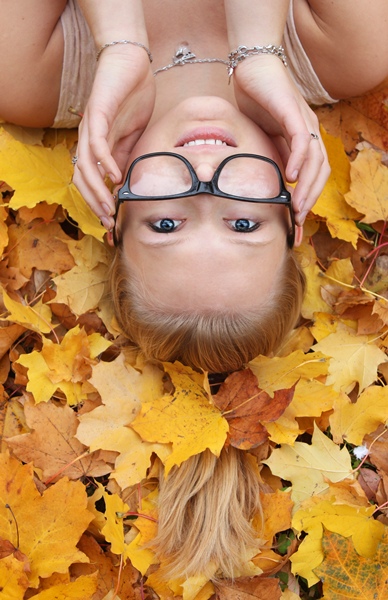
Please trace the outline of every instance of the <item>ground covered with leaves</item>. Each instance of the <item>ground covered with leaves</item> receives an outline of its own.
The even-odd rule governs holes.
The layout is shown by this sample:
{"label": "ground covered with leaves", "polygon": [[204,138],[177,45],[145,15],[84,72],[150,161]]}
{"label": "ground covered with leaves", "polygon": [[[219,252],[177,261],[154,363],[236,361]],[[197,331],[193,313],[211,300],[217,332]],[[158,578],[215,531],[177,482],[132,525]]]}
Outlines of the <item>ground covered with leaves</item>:
{"label": "ground covered with leaves", "polygon": [[[104,229],[86,207],[71,182],[76,132],[28,131],[6,126],[0,133],[0,224],[1,266],[0,381],[2,396],[0,408],[0,599],[140,600],[183,596],[184,600],[208,600],[215,592],[220,600],[284,599],[383,599],[388,597],[388,355],[388,85],[364,98],[318,109],[333,173],[306,225],[304,242],[297,252],[308,282],[301,323],[276,357],[256,357],[245,370],[231,375],[215,393],[206,376],[179,364],[146,364],[129,349],[122,348],[107,294],[107,271],[111,255],[103,240]],[[157,462],[163,462],[166,471],[208,448],[217,456],[227,443],[249,453],[257,460],[264,516],[263,547],[234,581],[224,580],[215,585],[201,577],[163,582],[152,542],[157,526]]]}

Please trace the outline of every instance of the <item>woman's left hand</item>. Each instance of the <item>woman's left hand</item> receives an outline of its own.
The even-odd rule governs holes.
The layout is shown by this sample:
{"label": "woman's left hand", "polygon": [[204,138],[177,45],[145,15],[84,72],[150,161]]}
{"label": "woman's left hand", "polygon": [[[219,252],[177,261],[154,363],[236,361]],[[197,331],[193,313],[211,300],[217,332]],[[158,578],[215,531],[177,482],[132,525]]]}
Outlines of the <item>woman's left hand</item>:
{"label": "woman's left hand", "polygon": [[286,143],[276,143],[285,167],[286,180],[291,183],[297,182],[293,196],[293,205],[297,224],[302,225],[308,212],[313,206],[321,193],[330,173],[330,168],[325,147],[319,133],[319,121],[296,87],[282,62],[275,56],[260,55],[249,57],[240,63],[234,71],[233,78],[236,97],[240,110],[254,121],[268,134],[272,136],[283,136]]}

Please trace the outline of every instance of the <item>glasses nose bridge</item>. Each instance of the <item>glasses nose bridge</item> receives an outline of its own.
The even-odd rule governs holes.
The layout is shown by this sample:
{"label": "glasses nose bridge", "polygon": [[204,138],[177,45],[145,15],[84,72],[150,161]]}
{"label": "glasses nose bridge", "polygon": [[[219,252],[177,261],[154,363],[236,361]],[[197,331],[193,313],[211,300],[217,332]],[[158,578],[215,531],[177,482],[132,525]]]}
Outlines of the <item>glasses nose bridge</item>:
{"label": "glasses nose bridge", "polygon": [[215,195],[215,191],[213,183],[213,180],[208,181],[204,181],[198,180],[196,194],[208,194]]}

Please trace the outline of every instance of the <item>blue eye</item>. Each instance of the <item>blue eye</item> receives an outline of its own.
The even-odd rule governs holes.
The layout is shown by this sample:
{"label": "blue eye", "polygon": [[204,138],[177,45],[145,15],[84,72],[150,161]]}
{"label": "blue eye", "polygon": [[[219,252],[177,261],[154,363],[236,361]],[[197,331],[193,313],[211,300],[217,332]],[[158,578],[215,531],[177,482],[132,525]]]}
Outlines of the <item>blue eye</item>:
{"label": "blue eye", "polygon": [[233,230],[237,232],[250,232],[255,230],[259,228],[260,226],[260,222],[255,221],[248,219],[242,218],[240,219],[232,220],[228,220],[228,223]]}
{"label": "blue eye", "polygon": [[164,218],[149,224],[151,228],[155,231],[159,233],[169,233],[175,231],[183,221],[181,220],[176,220],[168,218]]}

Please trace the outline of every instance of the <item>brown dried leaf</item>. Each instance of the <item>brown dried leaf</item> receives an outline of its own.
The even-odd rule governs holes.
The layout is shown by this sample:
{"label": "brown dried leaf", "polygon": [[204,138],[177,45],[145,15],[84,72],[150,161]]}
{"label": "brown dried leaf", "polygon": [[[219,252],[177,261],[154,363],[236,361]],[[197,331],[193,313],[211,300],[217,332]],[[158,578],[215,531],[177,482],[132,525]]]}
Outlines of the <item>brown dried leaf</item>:
{"label": "brown dried leaf", "polygon": [[112,468],[94,454],[84,457],[80,461],[76,459],[85,453],[86,447],[74,437],[78,426],[78,420],[75,412],[68,405],[58,406],[52,403],[41,403],[35,406],[32,401],[27,401],[25,405],[25,414],[28,425],[33,432],[18,435],[8,439],[7,443],[17,457],[24,462],[32,462],[43,471],[43,479],[47,480],[52,478],[56,480],[60,477],[66,476],[73,480],[87,475],[100,476],[110,472]]}
{"label": "brown dried leaf", "polygon": [[280,417],[290,403],[294,395],[295,385],[290,388],[275,391],[273,398],[263,390],[259,389],[257,378],[249,368],[231,374],[221,386],[220,390],[213,398],[214,404],[219,408],[229,424],[229,441],[232,446],[244,450],[258,446],[266,440],[268,436],[267,430],[261,421],[268,422],[274,421]]}
{"label": "brown dried leaf", "polygon": [[281,596],[281,591],[279,585],[279,581],[275,579],[263,577],[254,577],[250,578],[243,578],[234,580],[234,582],[229,581],[226,583],[217,582],[215,586],[217,591],[216,596],[218,600],[280,600]]}

